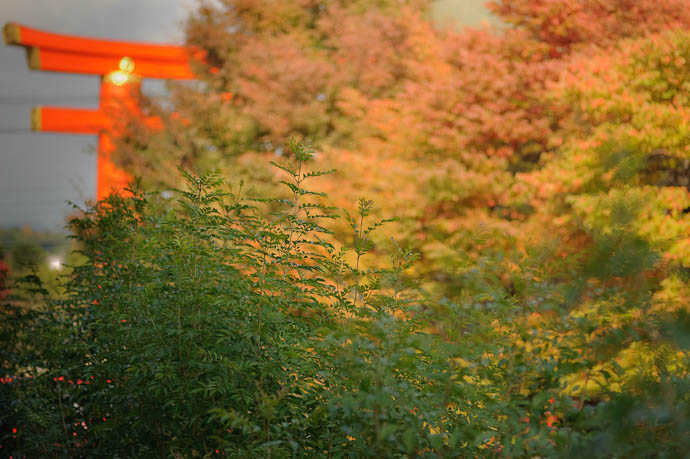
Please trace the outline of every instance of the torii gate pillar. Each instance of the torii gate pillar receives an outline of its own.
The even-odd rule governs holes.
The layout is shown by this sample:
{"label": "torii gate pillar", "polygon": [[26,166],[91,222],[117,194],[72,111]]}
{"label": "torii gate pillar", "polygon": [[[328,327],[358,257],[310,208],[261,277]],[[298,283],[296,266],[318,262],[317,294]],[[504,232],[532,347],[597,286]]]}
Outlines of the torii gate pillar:
{"label": "torii gate pillar", "polygon": [[[100,109],[111,119],[116,118],[118,112],[126,111],[130,113],[139,113],[139,99],[141,92],[141,78],[131,73],[134,65],[131,59],[123,58],[120,65],[121,69],[106,75],[102,77],[100,89]],[[124,171],[116,167],[111,158],[112,153],[117,149],[114,141],[121,133],[122,126],[112,122],[109,129],[100,131],[98,135],[97,184],[97,200],[101,200],[113,191],[121,190],[127,187],[133,178]]]}

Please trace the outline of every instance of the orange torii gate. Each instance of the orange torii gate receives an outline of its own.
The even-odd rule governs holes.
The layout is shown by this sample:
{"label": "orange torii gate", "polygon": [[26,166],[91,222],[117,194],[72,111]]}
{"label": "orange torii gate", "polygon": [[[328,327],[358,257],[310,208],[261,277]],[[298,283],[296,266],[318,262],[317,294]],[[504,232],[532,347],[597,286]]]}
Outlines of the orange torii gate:
{"label": "orange torii gate", "polygon": [[81,134],[98,134],[97,189],[96,197],[99,201],[113,191],[121,190],[129,183],[130,177],[127,173],[115,167],[110,158],[115,146],[112,138],[117,135],[116,114],[123,109],[138,113],[141,78],[190,79],[196,78],[189,67],[190,49],[179,46],[152,44],[96,39],[57,34],[38,30],[11,22],[4,25],[3,36],[6,44],[22,46],[26,48],[29,69],[59,72],[101,75],[100,105],[98,110],[51,107],[36,107],[32,109],[31,126],[33,131]]}

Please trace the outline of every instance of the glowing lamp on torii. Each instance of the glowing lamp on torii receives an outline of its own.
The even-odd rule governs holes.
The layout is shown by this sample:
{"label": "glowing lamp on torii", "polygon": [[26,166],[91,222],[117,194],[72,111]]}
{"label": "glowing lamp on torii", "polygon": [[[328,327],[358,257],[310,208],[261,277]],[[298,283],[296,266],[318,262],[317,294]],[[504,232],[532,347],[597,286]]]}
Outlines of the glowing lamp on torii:
{"label": "glowing lamp on torii", "polygon": [[117,120],[123,110],[138,114],[142,78],[183,79],[195,78],[189,66],[190,53],[187,48],[179,46],[152,44],[96,39],[56,34],[30,28],[14,23],[7,23],[2,31],[6,44],[26,47],[28,67],[34,70],[100,75],[101,79],[100,92],[100,105],[98,110],[51,107],[36,107],[32,110],[31,121],[32,130],[42,132],[98,135],[97,187],[96,198],[100,200],[113,191],[117,192],[127,186],[131,178],[127,173],[117,168],[110,159],[115,147],[114,140],[121,129]]}

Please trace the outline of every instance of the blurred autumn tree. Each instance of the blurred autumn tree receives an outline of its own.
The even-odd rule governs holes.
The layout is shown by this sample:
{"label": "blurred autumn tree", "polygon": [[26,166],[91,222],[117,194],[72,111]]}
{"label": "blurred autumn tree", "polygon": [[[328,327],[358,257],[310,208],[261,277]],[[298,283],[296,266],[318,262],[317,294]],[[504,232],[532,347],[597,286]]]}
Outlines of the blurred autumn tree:
{"label": "blurred autumn tree", "polygon": [[463,239],[481,220],[492,232],[520,234],[534,207],[522,189],[522,175],[546,168],[545,155],[558,152],[564,134],[560,132],[573,107],[569,100],[552,97],[551,85],[561,79],[578,55],[607,52],[621,45],[622,38],[640,37],[688,25],[690,16],[682,0],[632,2],[627,0],[571,2],[526,0],[506,3],[489,2],[489,7],[511,27],[499,31],[491,29],[437,30],[427,21],[427,1],[390,1],[324,2],[306,0],[298,2],[236,1],[203,4],[187,23],[188,42],[207,51],[207,65],[197,66],[203,83],[196,87],[178,87],[173,97],[174,115],[164,116],[166,129],[157,133],[138,126],[130,138],[121,162],[133,172],[158,183],[176,184],[172,169],[180,164],[201,169],[219,166],[230,174],[264,174],[266,158],[282,154],[284,141],[291,136],[312,143],[324,156],[322,160],[340,169],[342,179],[331,182],[338,205],[354,202],[363,193],[388,207],[384,212],[407,218],[406,234],[422,240],[424,257],[441,257],[437,242],[466,249]]}
{"label": "blurred autumn tree", "polygon": [[[207,51],[207,63],[198,67],[201,84],[176,88],[170,106],[151,105],[164,119],[165,129],[157,133],[135,126],[123,145],[122,165],[151,181],[174,186],[178,179],[169,172],[178,164],[203,169],[219,167],[230,177],[250,176],[267,179],[265,163],[284,153],[283,142],[290,136],[314,144],[325,167],[341,171],[325,187],[338,206],[348,206],[363,194],[377,202],[383,215],[401,217],[390,233],[419,249],[421,257],[416,273],[433,293],[461,302],[490,286],[496,297],[520,310],[512,325],[483,332],[509,337],[517,356],[532,351],[536,338],[515,337],[533,327],[550,331],[547,341],[558,348],[564,362],[568,349],[591,349],[574,357],[570,375],[554,377],[557,384],[568,383],[581,411],[585,400],[600,397],[604,380],[611,387],[633,387],[643,377],[686,368],[664,338],[665,323],[688,304],[689,241],[690,90],[690,11],[685,0],[523,0],[487,3],[505,25],[502,29],[437,30],[428,20],[424,1],[226,1],[217,6],[203,4],[187,23],[188,42]],[[538,370],[530,370],[513,378],[540,378]],[[494,310],[486,310],[487,318],[506,319]]]}
{"label": "blurred autumn tree", "polygon": [[187,30],[189,43],[205,50],[207,58],[206,65],[197,67],[203,83],[197,88],[179,87],[173,96],[174,116],[165,117],[166,128],[162,133],[135,132],[130,142],[139,154],[121,156],[126,166],[150,179],[166,183],[171,181],[167,166],[180,164],[202,168],[209,166],[236,169],[239,163],[248,168],[257,161],[256,153],[282,154],[284,141],[290,137],[311,142],[320,150],[335,146],[357,147],[360,134],[356,134],[358,120],[347,113],[342,105],[349,89],[354,88],[373,99],[393,94],[400,89],[409,71],[407,60],[411,54],[412,21],[421,21],[424,1],[356,1],[324,3],[309,0],[297,2],[246,1],[203,4],[188,22]]}
{"label": "blurred autumn tree", "polygon": [[[690,178],[690,17],[686,0],[520,0],[488,3],[505,27],[440,31],[428,21],[425,1],[228,0],[203,4],[188,21],[188,42],[206,51],[198,85],[176,87],[170,101],[152,102],[148,110],[162,117],[162,131],[134,124],[120,146],[120,164],[158,186],[179,188],[184,175],[190,186],[177,207],[156,198],[148,211],[145,196],[114,197],[72,221],[91,258],[76,272],[58,336],[71,337],[93,349],[31,367],[49,384],[67,368],[76,375],[101,368],[107,386],[75,393],[107,414],[120,412],[94,435],[104,435],[94,446],[112,451],[135,419],[141,427],[130,447],[206,450],[206,429],[230,457],[269,455],[272,448],[322,455],[522,457],[681,457],[690,447],[690,313]],[[174,169],[219,169],[231,180],[249,178],[251,186],[272,187],[273,172],[266,165],[277,156],[289,156],[301,165],[277,168],[293,178],[284,199],[267,199],[275,190],[246,192],[271,209],[225,204],[217,175],[176,173]],[[380,229],[402,242],[394,248],[407,261],[393,260],[393,271],[373,270],[358,261],[364,252],[375,266],[381,257],[362,222],[374,212],[401,220]],[[309,212],[320,207],[321,190],[330,193],[336,207],[352,207],[362,194],[379,205],[362,198],[358,214],[348,214],[333,234],[310,222]],[[338,176],[325,175],[318,193],[300,189],[302,179],[325,174],[304,172],[300,162],[313,155],[299,141],[314,144],[319,169],[338,168]],[[173,428],[160,428],[157,411],[140,409],[165,402]],[[353,247],[350,285],[341,289],[346,246]],[[110,387],[110,377],[135,362],[141,369]],[[397,288],[413,278],[410,310]],[[303,244],[321,246],[332,258],[296,249]],[[154,327],[152,308],[160,312],[166,332]],[[331,324],[317,312],[340,313],[335,304],[345,307]],[[411,243],[421,253],[418,265],[413,254],[399,247]],[[73,419],[91,422],[76,402]],[[76,323],[69,314],[75,304],[85,315]],[[325,339],[321,330],[333,324],[339,330]],[[26,445],[45,431],[38,422]],[[151,447],[153,425],[163,440]],[[51,406],[29,396],[27,406]],[[315,202],[297,204],[301,195],[313,196]],[[289,150],[283,146],[289,136],[298,139]],[[53,347],[38,344],[39,358]],[[84,446],[65,439],[74,452]],[[182,317],[182,301],[191,306]]]}

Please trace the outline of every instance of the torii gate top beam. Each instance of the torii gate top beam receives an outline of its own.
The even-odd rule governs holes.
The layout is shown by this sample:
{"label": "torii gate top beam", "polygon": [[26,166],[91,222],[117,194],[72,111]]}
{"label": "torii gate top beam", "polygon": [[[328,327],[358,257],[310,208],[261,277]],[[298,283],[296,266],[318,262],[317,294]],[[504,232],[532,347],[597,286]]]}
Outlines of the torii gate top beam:
{"label": "torii gate top beam", "polygon": [[51,33],[31,28],[15,23],[7,23],[3,30],[3,38],[7,44],[23,46],[27,49],[27,57],[29,68],[37,70],[105,75],[117,69],[122,58],[126,56],[132,59],[136,64],[135,73],[141,77],[183,79],[195,79],[194,75],[189,67],[189,61],[192,56],[189,49],[181,46],[137,43],[123,41],[95,39]]}

